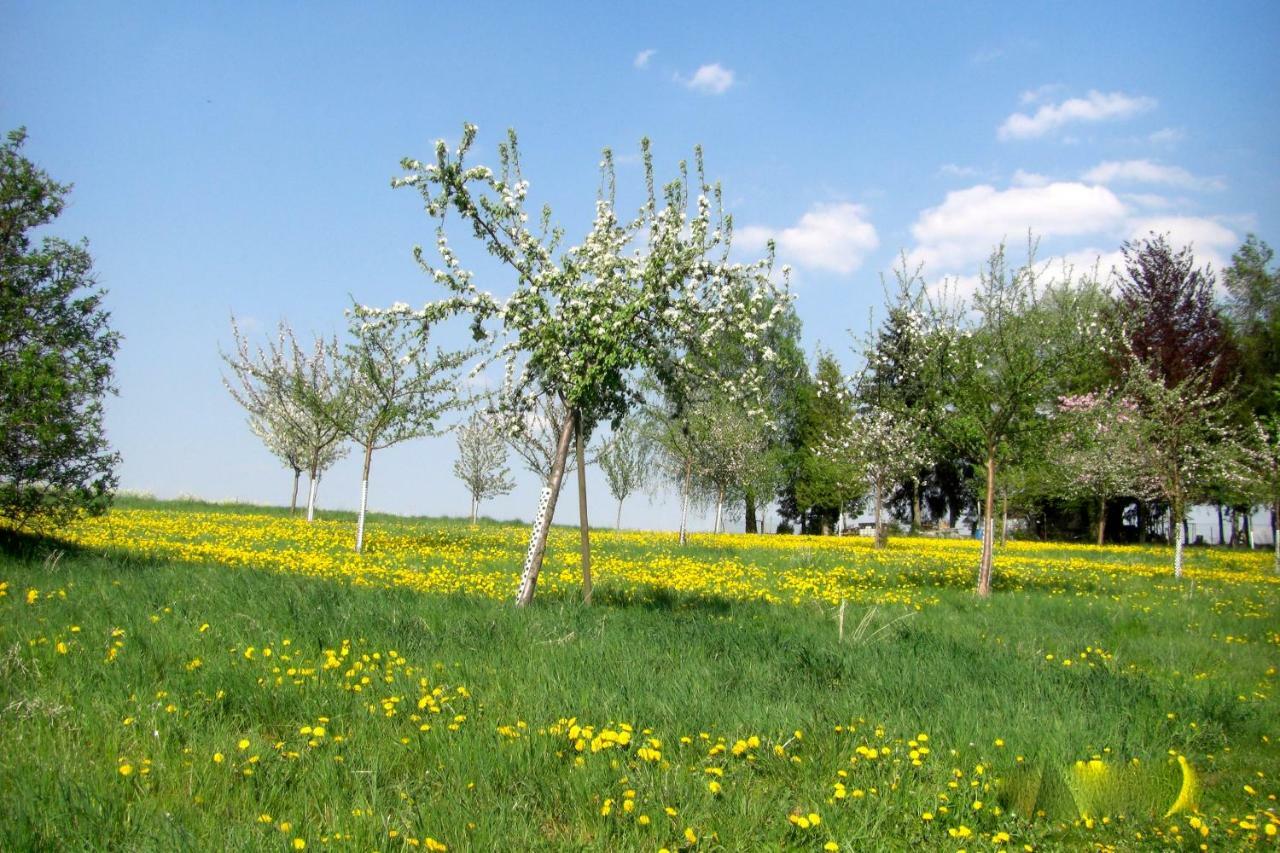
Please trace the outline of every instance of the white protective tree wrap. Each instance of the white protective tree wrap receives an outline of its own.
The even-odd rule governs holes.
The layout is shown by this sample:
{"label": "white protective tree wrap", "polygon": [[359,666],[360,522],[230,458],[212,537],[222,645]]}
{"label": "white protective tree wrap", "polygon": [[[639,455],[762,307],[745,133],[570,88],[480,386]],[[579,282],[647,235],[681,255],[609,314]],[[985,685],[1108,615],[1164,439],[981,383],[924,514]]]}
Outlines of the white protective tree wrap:
{"label": "white protective tree wrap", "polygon": [[356,544],[355,551],[362,554],[367,503],[368,485],[368,481],[366,478],[362,483],[360,509],[358,518]]}
{"label": "white protective tree wrap", "polygon": [[318,477],[313,476],[310,480],[309,487],[307,514],[307,522],[310,523],[314,521],[314,514],[315,502],[318,485]]}
{"label": "white protective tree wrap", "polygon": [[531,587],[536,581],[536,574],[533,569],[535,560],[545,541],[546,535],[545,524],[551,498],[552,490],[549,485],[543,488],[540,496],[537,513],[533,524],[534,534],[531,539],[523,566],[520,585],[516,596],[518,603],[527,600]]}

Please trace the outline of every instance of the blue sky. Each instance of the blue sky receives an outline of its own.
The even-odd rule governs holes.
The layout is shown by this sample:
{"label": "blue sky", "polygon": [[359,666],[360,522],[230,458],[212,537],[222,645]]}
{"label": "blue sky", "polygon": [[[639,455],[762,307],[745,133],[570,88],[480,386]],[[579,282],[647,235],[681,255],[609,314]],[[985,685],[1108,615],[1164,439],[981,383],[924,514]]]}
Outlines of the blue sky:
{"label": "blue sky", "polygon": [[[371,4],[92,4],[0,2],[0,125],[28,127],[27,154],[59,180],[75,182],[72,202],[53,230],[62,236],[87,236],[123,345],[116,363],[120,395],[109,404],[108,435],[123,454],[122,486],[158,494],[287,501],[288,476],[259,446],[221,385],[218,346],[228,347],[231,311],[260,335],[286,317],[301,331],[337,331],[350,297],[369,304],[425,301],[437,295],[410,258],[412,245],[433,240],[417,195],[388,188],[402,156],[429,157],[435,138],[455,139],[464,120],[480,125],[477,160],[488,160],[506,127],[519,130],[533,201],[550,203],[572,239],[590,225],[601,147],[620,154],[620,198],[638,197],[641,175],[634,158],[642,135],[653,139],[661,178],[701,142],[711,176],[722,181],[744,256],[772,235],[792,266],[807,346],[826,345],[852,366],[847,329],[862,332],[898,252],[925,263],[931,281],[954,275],[963,289],[996,241],[1020,243],[1029,227],[1041,236],[1041,254],[1110,267],[1122,240],[1155,229],[1194,245],[1199,257],[1220,266],[1249,232],[1280,245],[1279,5],[1272,3],[795,4],[639,4],[609,12],[605,5]],[[415,442],[374,457],[371,507],[427,514],[466,512],[466,495],[450,473],[453,438]],[[320,505],[352,508],[358,500],[358,466],[349,458],[324,477]],[[633,498],[623,523],[668,528],[678,521],[678,500]],[[496,517],[530,517],[538,493],[533,478],[522,475],[517,491],[484,507]],[[594,519],[610,522],[614,505],[595,471],[589,489]],[[510,282],[471,252],[490,289],[502,293]],[[556,519],[569,521],[577,505],[570,487]]]}

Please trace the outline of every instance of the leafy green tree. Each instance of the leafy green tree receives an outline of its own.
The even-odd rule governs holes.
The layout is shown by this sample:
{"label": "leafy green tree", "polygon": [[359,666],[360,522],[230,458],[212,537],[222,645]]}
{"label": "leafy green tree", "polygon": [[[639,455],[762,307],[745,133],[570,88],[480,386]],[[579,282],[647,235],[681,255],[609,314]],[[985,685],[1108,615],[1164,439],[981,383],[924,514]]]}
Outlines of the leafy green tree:
{"label": "leafy green tree", "polygon": [[839,365],[830,353],[820,352],[815,364],[814,375],[796,383],[792,407],[795,414],[788,441],[790,451],[786,463],[787,476],[780,498],[780,512],[783,518],[796,521],[804,533],[826,533],[831,531],[846,507],[859,501],[866,492],[861,469],[847,456],[833,453],[824,455],[818,449],[825,443],[838,443],[847,432],[853,420],[854,407],[850,396],[825,390],[843,387],[844,379]]}
{"label": "leafy green tree", "polygon": [[943,350],[945,365],[942,378],[950,389],[951,411],[944,428],[954,447],[967,457],[982,460],[985,470],[982,553],[976,590],[981,597],[989,597],[992,587],[996,478],[1002,462],[1019,456],[1022,445],[1042,439],[1055,401],[1064,389],[1063,377],[1072,374],[1080,361],[1105,356],[1105,341],[1099,319],[1092,313],[1097,301],[1090,292],[1097,284],[1086,280],[1074,287],[1070,270],[1064,270],[1061,280],[1042,283],[1031,244],[1026,265],[1010,270],[1003,245],[992,252],[973,299],[971,311],[956,315],[959,319]]}
{"label": "leafy green tree", "polygon": [[0,365],[0,516],[19,526],[60,525],[83,513],[100,514],[108,508],[116,482],[120,456],[109,448],[103,428],[103,399],[113,391],[111,365],[121,337],[109,327],[110,316],[103,306],[105,292],[97,287],[86,242],[72,243],[47,235],[34,247],[31,231],[52,222],[62,211],[71,187],[54,181],[21,153],[27,134],[21,129],[10,132],[0,152]]}
{"label": "leafy green tree", "polygon": [[[910,268],[904,254],[894,271],[895,289],[891,294],[886,290],[887,313],[885,319],[862,346],[865,365],[856,394],[866,407],[886,412],[913,425],[915,432],[911,442],[916,469],[902,469],[911,527],[916,530],[922,519],[921,484],[939,451],[937,435],[941,420],[944,390],[936,375],[936,346],[943,340],[932,327],[928,292],[920,267]],[[889,496],[882,494],[881,506]]]}
{"label": "leafy green tree", "polygon": [[1227,292],[1226,313],[1240,353],[1240,392],[1249,408],[1257,415],[1267,416],[1277,412],[1276,396],[1271,388],[1275,377],[1280,376],[1280,268],[1274,264],[1274,251],[1264,242],[1251,233],[1244,243],[1232,256],[1232,264],[1222,272],[1222,281]]}

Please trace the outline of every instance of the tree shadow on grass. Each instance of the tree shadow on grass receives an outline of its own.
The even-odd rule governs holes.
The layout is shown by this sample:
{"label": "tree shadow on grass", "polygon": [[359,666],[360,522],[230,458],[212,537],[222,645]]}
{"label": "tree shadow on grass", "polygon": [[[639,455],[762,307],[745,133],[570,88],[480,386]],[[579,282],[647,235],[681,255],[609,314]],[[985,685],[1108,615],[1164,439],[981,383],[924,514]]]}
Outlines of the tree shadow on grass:
{"label": "tree shadow on grass", "polygon": [[[636,609],[663,612],[701,612],[717,615],[724,615],[747,604],[720,596],[712,596],[693,594],[684,594],[668,589],[656,587],[645,587],[630,589],[606,586],[593,589],[592,606],[601,608]],[[560,595],[547,597],[565,601],[580,600],[580,594],[577,590]]]}
{"label": "tree shadow on grass", "polygon": [[59,555],[80,556],[86,553],[81,546],[58,538],[52,534],[36,531],[0,527],[0,555],[15,561],[30,562],[41,562],[60,559]]}

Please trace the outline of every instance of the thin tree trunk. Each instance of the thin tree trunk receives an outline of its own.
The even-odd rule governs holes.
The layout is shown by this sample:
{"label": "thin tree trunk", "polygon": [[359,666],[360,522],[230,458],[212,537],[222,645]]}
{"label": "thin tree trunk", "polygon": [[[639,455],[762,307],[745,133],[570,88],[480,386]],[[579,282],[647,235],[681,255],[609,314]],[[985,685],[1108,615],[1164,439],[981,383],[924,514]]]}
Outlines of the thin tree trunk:
{"label": "thin tree trunk", "polygon": [[1252,551],[1254,547],[1254,541],[1251,520],[1251,513],[1247,512],[1244,519],[1245,532],[1246,540],[1248,548]]}
{"label": "thin tree trunk", "polygon": [[885,540],[884,529],[882,521],[883,491],[881,484],[878,479],[875,485],[875,495],[874,518],[875,528],[874,547],[879,550],[885,546]]}
{"label": "thin tree trunk", "polygon": [[589,531],[585,469],[586,465],[582,422],[580,412],[575,412],[573,417],[575,428],[578,497],[580,528],[580,558],[582,574],[584,604],[590,604],[592,599],[592,587]]}
{"label": "thin tree trunk", "polygon": [[291,518],[296,514],[300,477],[303,470],[296,468],[293,470],[294,474],[290,510]]}
{"label": "thin tree trunk", "polygon": [[1220,502],[1216,504],[1219,537],[1217,545],[1221,545],[1225,544],[1225,536],[1223,512],[1223,507]]}
{"label": "thin tree trunk", "polygon": [[757,524],[755,494],[748,490],[745,496],[745,533],[754,534],[761,532]]}
{"label": "thin tree trunk", "polygon": [[722,528],[723,487],[717,490],[717,499],[714,532],[719,533],[723,532]]}
{"label": "thin tree trunk", "polygon": [[477,520],[479,500],[473,495],[471,500],[470,515],[470,524],[474,526]]}
{"label": "thin tree trunk", "polygon": [[1100,507],[1097,540],[1097,545],[1100,547],[1104,545],[1104,537],[1106,521],[1106,514],[1107,502],[1105,497],[1101,497],[1099,503],[1099,509]]}
{"label": "thin tree trunk", "polygon": [[309,488],[307,508],[307,522],[311,524],[314,520],[314,514],[319,475],[314,466],[309,472]]}
{"label": "thin tree trunk", "polygon": [[992,541],[994,537],[993,513],[994,509],[995,458],[993,453],[989,451],[986,463],[987,472],[985,505],[983,517],[983,530],[982,553],[977,594],[985,599],[990,596],[992,589],[993,557]]}
{"label": "thin tree trunk", "polygon": [[550,478],[540,497],[539,506],[532,529],[530,542],[524,563],[516,600],[516,606],[526,606],[534,596],[538,575],[542,565],[550,525],[561,486],[566,463],[574,431],[574,418],[568,418],[562,426]]}
{"label": "thin tree trunk", "polygon": [[1008,519],[1008,497],[1007,490],[1002,490],[1002,517],[1001,546],[1004,547],[1007,543]]}
{"label": "thin tree trunk", "polygon": [[620,531],[621,516],[622,512],[623,502],[621,499],[618,502],[617,514],[615,526],[615,531]]}
{"label": "thin tree trunk", "polygon": [[922,514],[919,483],[918,477],[911,480],[912,491],[911,522],[911,531],[913,534],[919,532],[922,522]]}
{"label": "thin tree trunk", "polygon": [[363,548],[368,490],[369,475],[373,448],[372,443],[368,443],[365,448],[361,491],[360,508],[358,518],[355,551],[362,554]]}
{"label": "thin tree trunk", "polygon": [[1183,572],[1183,538],[1180,536],[1176,536],[1175,543],[1174,564],[1175,578],[1181,579]]}
{"label": "thin tree trunk", "polygon": [[1280,574],[1280,501],[1277,501],[1272,510],[1272,526],[1273,540],[1274,562],[1273,567],[1276,574]]}
{"label": "thin tree trunk", "polygon": [[686,458],[685,473],[683,488],[681,522],[679,532],[679,545],[686,545],[688,540],[687,527],[687,520],[689,507],[691,483],[691,470],[692,462],[691,458]]}
{"label": "thin tree trunk", "polygon": [[1145,505],[1143,501],[1139,500],[1137,504],[1138,530],[1139,544],[1145,544],[1147,540],[1145,509]]}

